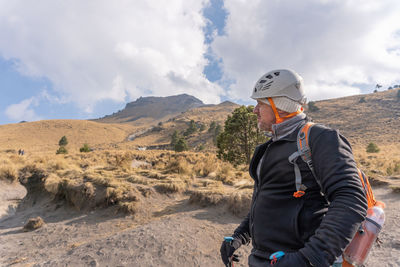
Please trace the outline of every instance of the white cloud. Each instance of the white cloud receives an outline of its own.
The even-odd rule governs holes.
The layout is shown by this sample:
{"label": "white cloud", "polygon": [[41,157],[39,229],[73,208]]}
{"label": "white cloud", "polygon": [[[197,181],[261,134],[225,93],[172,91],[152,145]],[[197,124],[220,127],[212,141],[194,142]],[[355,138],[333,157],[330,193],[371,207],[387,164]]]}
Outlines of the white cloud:
{"label": "white cloud", "polygon": [[357,0],[341,1],[337,0],[271,1],[251,1],[225,0],[225,7],[229,13],[224,36],[216,36],[212,46],[213,52],[223,60],[224,81],[236,81],[230,87],[228,95],[235,99],[248,100],[253,86],[262,74],[272,69],[285,68],[294,69],[304,77],[309,98],[318,99],[342,96],[360,93],[360,85],[373,87],[376,83],[388,86],[400,80],[400,0]]}
{"label": "white cloud", "polygon": [[209,0],[173,0],[162,2],[156,0],[136,1],[57,1],[49,0],[28,2],[20,0],[12,1],[0,0],[0,45],[0,56],[9,59],[18,59],[18,70],[24,74],[32,76],[45,76],[54,84],[55,90],[69,101],[77,102],[83,110],[90,112],[98,101],[108,99],[121,102],[145,95],[157,95],[164,96],[186,92],[195,96],[209,103],[218,103],[223,92],[221,87],[208,81],[203,74],[203,70],[208,61],[203,57],[207,50],[203,29],[206,21],[202,14],[202,10]]}
{"label": "white cloud", "polygon": [[39,120],[41,119],[35,112],[32,108],[33,106],[37,106],[38,104],[38,100],[34,97],[30,97],[32,98],[26,99],[17,104],[13,104],[8,106],[6,109],[5,113],[9,119],[16,121],[30,121]]}

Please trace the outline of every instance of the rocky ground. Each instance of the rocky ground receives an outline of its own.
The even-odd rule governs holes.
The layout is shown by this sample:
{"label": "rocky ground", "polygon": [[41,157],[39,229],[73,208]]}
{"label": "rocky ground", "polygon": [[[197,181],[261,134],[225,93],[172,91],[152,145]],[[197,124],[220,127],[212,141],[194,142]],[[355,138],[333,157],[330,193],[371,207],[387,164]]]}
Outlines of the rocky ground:
{"label": "rocky ground", "polygon": [[[31,203],[22,205],[13,216],[4,216],[0,220],[0,266],[181,266],[223,266],[219,256],[219,247],[224,235],[230,235],[241,220],[222,207],[202,207],[188,203],[188,197],[177,194],[168,196],[162,195],[155,196],[133,216],[122,216],[117,214],[113,208],[104,209],[88,212],[72,210],[61,203],[50,203],[44,198],[33,205]],[[373,248],[366,266],[400,266],[400,196],[386,187],[375,188],[376,198],[385,202],[387,206],[386,211],[387,217],[385,226],[381,235],[382,244]],[[44,226],[34,231],[24,232],[21,228],[30,217],[41,216],[45,222]],[[240,248],[241,262],[234,266],[247,266],[247,256],[251,247]],[[0,194],[6,194],[2,188]]]}

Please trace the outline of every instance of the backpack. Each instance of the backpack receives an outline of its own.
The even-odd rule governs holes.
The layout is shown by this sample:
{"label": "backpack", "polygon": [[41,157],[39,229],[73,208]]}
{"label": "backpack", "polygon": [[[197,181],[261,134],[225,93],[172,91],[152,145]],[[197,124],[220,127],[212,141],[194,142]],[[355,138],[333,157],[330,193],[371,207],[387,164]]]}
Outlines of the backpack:
{"label": "backpack", "polygon": [[[314,168],[311,155],[312,155],[311,149],[309,145],[309,141],[310,131],[314,123],[308,121],[299,131],[297,137],[297,146],[298,150],[289,156],[289,162],[294,165],[296,190],[293,194],[294,197],[299,198],[303,196],[307,188],[302,182],[300,170],[296,162],[297,158],[301,157],[308,166],[312,173],[321,190],[321,194],[324,195],[322,191],[322,187],[320,182],[317,178]],[[369,182],[367,177],[361,169],[357,168],[358,174],[367,199],[368,208],[371,208],[377,204],[374,196]],[[342,267],[354,267],[349,263],[343,259]]]}
{"label": "backpack", "polygon": [[[302,185],[302,179],[301,175],[300,170],[296,162],[297,158],[301,157],[308,166],[321,189],[321,195],[322,193],[322,187],[315,173],[313,164],[312,159],[312,154],[311,149],[309,145],[309,137],[310,131],[314,123],[308,121],[299,131],[297,137],[297,146],[298,150],[289,156],[289,162],[294,165],[295,177],[296,192],[292,195],[297,198],[301,197],[304,195],[307,188],[303,183]],[[368,208],[375,206],[377,202],[373,194],[372,189],[369,182],[367,177],[363,171],[357,168],[358,174],[366,196],[368,204]]]}

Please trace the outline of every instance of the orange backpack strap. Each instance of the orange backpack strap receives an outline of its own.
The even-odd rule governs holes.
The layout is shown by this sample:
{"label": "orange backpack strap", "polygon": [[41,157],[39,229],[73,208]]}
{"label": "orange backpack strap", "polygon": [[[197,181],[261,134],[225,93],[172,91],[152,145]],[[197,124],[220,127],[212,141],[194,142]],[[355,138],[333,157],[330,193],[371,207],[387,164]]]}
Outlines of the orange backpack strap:
{"label": "orange backpack strap", "polygon": [[370,208],[376,205],[377,202],[373,194],[372,189],[368,180],[368,179],[365,174],[361,170],[357,168],[359,177],[361,181],[362,185],[366,195],[368,206],[368,208]]}

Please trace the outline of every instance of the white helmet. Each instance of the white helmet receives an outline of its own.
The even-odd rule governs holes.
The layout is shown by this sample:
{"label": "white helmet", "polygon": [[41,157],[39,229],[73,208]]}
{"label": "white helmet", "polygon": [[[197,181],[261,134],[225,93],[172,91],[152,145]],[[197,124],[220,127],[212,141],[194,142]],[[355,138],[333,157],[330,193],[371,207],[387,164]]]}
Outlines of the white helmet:
{"label": "white helmet", "polygon": [[306,99],[304,90],[303,85],[303,81],[302,77],[292,70],[287,70],[284,69],[280,70],[274,70],[269,72],[264,75],[259,79],[254,87],[253,92],[250,98],[257,99],[263,99],[271,97],[286,97],[297,102],[302,105],[306,104]]}

